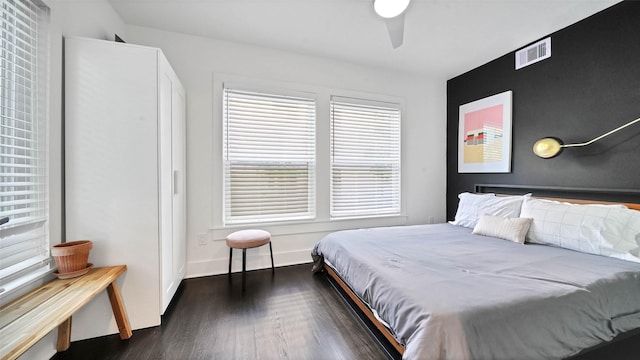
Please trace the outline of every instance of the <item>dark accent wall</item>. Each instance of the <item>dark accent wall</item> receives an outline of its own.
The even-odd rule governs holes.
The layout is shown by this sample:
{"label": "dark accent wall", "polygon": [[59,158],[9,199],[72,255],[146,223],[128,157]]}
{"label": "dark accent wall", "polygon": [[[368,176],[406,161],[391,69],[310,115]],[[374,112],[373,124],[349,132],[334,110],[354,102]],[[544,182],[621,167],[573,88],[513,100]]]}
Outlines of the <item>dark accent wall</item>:
{"label": "dark accent wall", "polygon": [[[532,145],[540,137],[553,136],[563,139],[565,143],[584,142],[640,117],[640,1],[624,1],[577,23],[551,34],[552,57],[515,71],[514,51],[477,68],[449,80],[447,86],[447,215],[450,220],[455,214],[458,192],[474,191],[474,184],[506,184],[607,189],[616,189],[624,195],[625,190],[640,190],[640,124],[636,124],[587,147],[566,150],[556,158],[542,159],[533,154]],[[512,172],[504,174],[458,174],[457,169],[457,139],[459,106],[507,90],[513,90],[512,137]],[[598,196],[607,201],[606,191]],[[640,202],[636,194],[634,202]]]}

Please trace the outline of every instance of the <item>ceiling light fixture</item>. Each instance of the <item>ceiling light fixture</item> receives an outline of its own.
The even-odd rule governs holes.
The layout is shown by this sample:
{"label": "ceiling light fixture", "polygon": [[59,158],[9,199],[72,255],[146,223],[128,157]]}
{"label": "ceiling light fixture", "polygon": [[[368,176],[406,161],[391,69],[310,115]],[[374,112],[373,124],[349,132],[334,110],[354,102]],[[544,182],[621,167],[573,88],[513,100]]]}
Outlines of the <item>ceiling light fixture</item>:
{"label": "ceiling light fixture", "polygon": [[542,138],[536,141],[533,146],[533,152],[538,156],[545,159],[552,158],[561,153],[564,148],[573,147],[581,147],[589,145],[605,137],[634,124],[640,122],[640,118],[632,121],[584,143],[564,144],[561,140],[555,137],[548,137]]}
{"label": "ceiling light fixture", "polygon": [[396,17],[403,13],[407,8],[409,4],[410,0],[374,0],[374,9],[377,14],[382,17],[387,19]]}

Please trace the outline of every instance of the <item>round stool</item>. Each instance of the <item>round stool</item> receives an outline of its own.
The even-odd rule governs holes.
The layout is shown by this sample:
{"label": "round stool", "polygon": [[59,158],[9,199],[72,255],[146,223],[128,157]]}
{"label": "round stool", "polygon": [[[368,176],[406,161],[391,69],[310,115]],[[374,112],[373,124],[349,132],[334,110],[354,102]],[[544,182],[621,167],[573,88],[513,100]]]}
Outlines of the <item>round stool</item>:
{"label": "round stool", "polygon": [[249,248],[253,248],[268,244],[270,251],[272,270],[272,274],[275,271],[271,241],[271,235],[268,231],[255,229],[251,229],[249,230],[244,230],[233,232],[226,237],[226,244],[230,247],[229,260],[229,274],[228,272],[229,279],[231,278],[232,258],[234,248],[243,250],[242,267],[242,292],[245,288],[246,256],[246,250]]}

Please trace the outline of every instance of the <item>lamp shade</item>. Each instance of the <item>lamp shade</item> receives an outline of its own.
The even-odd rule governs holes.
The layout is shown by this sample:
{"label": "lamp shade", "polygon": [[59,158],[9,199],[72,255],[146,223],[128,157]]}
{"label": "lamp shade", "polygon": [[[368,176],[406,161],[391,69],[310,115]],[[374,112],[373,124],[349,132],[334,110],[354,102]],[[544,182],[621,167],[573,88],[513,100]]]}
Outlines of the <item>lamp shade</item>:
{"label": "lamp shade", "polygon": [[533,146],[533,152],[538,156],[545,159],[554,157],[558,155],[563,149],[563,145],[562,140],[554,137],[545,137],[547,138],[542,138],[536,141]]}
{"label": "lamp shade", "polygon": [[403,13],[407,8],[409,4],[410,0],[374,0],[374,9],[378,15],[384,18],[393,18]]}

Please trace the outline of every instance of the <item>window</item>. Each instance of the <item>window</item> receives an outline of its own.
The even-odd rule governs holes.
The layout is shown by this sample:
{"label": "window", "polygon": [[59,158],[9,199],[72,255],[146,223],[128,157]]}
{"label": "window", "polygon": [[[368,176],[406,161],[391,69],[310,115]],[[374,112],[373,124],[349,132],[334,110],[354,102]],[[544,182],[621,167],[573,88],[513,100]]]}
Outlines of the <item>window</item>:
{"label": "window", "polygon": [[47,127],[46,109],[48,32],[46,28],[49,9],[39,1],[21,0],[2,0],[1,35],[0,112],[1,116],[0,137],[0,293],[8,291],[49,271],[48,200]]}
{"label": "window", "polygon": [[331,137],[330,141],[331,161],[331,218],[358,217],[399,214],[401,193],[400,188],[400,106],[395,104],[379,103],[347,98],[332,97],[330,105]]}
{"label": "window", "polygon": [[315,124],[316,108],[315,99],[310,97],[263,93],[224,87],[223,93],[224,181],[223,187],[224,197],[224,219],[226,224],[306,219],[315,218]]}

